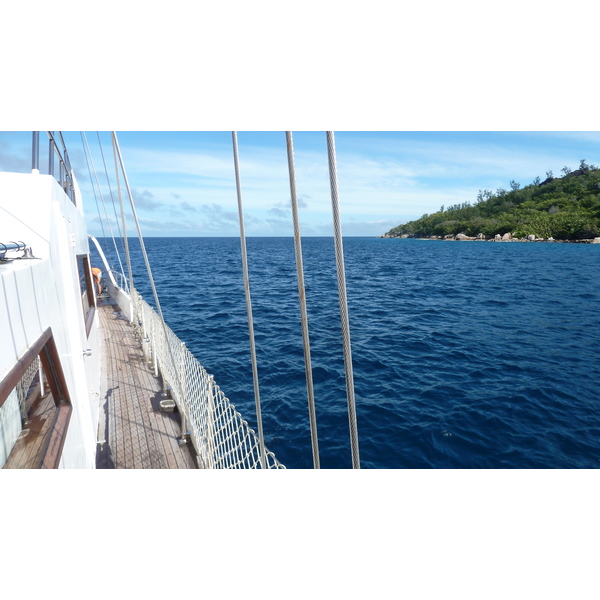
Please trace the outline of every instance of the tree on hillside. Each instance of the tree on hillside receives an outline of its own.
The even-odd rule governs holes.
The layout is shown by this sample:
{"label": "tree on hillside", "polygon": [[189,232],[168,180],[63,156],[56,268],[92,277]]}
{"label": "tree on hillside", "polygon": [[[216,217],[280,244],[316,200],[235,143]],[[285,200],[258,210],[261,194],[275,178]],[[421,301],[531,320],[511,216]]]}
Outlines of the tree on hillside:
{"label": "tree on hillside", "polygon": [[553,237],[557,239],[587,239],[600,236],[600,170],[582,159],[578,170],[572,172],[566,165],[562,170],[564,177],[554,178],[551,170],[546,172],[547,178],[542,184],[539,177],[523,188],[514,180],[510,182],[511,192],[499,187],[495,193],[488,190],[479,190],[476,203],[463,202],[447,207],[443,206],[438,212],[396,227],[388,232],[392,236],[406,234],[418,237],[453,235],[461,232],[471,236],[481,233],[486,237],[511,232],[517,237],[526,237],[533,234],[539,237]]}

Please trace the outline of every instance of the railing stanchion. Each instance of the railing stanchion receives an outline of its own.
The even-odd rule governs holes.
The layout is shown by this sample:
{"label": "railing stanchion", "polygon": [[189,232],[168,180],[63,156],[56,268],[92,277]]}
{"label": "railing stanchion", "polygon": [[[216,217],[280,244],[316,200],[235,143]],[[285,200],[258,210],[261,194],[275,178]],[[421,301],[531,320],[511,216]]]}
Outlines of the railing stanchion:
{"label": "railing stanchion", "polygon": [[156,319],[152,318],[152,354],[154,371],[154,375],[157,379],[159,375],[158,369],[157,351],[157,343],[155,327],[155,320]]}
{"label": "railing stanchion", "polygon": [[32,141],[32,173],[39,173],[39,131],[32,132],[33,136]]}
{"label": "railing stanchion", "polygon": [[214,383],[213,376],[209,376],[208,385],[208,396],[207,419],[207,427],[208,433],[207,438],[208,464],[209,468],[213,468],[214,460],[214,440],[215,436],[214,427]]}
{"label": "railing stanchion", "polygon": [[52,137],[53,132],[48,132],[49,134],[49,150],[48,169],[49,175],[54,176],[54,150],[53,135]]}
{"label": "railing stanchion", "polygon": [[179,391],[181,395],[180,402],[181,425],[182,429],[181,443],[187,443],[189,438],[188,431],[188,425],[186,401],[186,392],[185,363],[184,364],[186,344],[181,341],[179,350],[180,354],[180,359],[177,365],[178,375],[178,379],[180,383]]}
{"label": "railing stanchion", "polygon": [[72,175],[70,166],[70,162],[68,156],[66,148],[64,150],[65,172],[65,192],[72,202],[73,201],[74,191],[72,180]]}
{"label": "railing stanchion", "polygon": [[44,391],[43,370],[41,361],[39,357],[39,355],[37,359],[38,365],[39,378],[40,386],[40,395],[41,397],[45,396]]}

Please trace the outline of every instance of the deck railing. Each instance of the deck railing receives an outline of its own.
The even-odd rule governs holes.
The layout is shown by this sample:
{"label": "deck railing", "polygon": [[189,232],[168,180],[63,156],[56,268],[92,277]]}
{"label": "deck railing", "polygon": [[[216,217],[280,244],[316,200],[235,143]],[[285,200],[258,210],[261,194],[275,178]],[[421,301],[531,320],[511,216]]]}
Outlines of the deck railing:
{"label": "deck railing", "polygon": [[107,269],[112,275],[117,286],[118,287],[128,294],[129,294],[129,285],[128,278],[122,273],[113,269]]}
{"label": "deck railing", "polygon": [[[134,310],[134,325],[137,327],[150,363],[162,376],[165,386],[169,386],[172,398],[177,406],[203,468],[224,468],[245,469],[262,468],[259,439],[216,383],[182,342],[143,299],[136,289],[132,289],[131,294]],[[283,468],[272,452],[266,451],[266,468]]]}
{"label": "deck railing", "polygon": [[[54,132],[48,131],[47,134],[49,139],[48,160],[48,174],[52,175],[56,180],[55,167],[55,158],[58,158],[59,166],[59,172],[57,180],[71,201],[75,204],[75,189],[71,166],[64,140],[61,131],[55,136]],[[40,164],[39,132],[34,131],[32,137],[32,171],[40,172]]]}

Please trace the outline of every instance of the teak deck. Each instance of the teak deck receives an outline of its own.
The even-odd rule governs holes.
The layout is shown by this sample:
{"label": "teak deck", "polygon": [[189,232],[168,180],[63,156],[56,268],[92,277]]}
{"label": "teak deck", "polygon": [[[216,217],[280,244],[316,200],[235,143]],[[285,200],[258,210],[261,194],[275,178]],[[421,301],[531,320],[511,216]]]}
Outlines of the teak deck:
{"label": "teak deck", "polygon": [[43,454],[48,442],[57,408],[51,393],[48,393],[42,397],[38,396],[32,406],[28,421],[23,428],[3,468],[8,469],[17,469],[40,468],[43,460]]}
{"label": "teak deck", "polygon": [[178,413],[161,413],[159,406],[162,390],[162,383],[145,364],[140,342],[136,339],[132,327],[112,299],[98,300],[98,310],[100,314],[100,330],[104,354],[103,369],[105,392],[101,400],[96,464],[97,468],[138,469],[197,468],[193,450],[189,444],[180,445],[181,423]]}

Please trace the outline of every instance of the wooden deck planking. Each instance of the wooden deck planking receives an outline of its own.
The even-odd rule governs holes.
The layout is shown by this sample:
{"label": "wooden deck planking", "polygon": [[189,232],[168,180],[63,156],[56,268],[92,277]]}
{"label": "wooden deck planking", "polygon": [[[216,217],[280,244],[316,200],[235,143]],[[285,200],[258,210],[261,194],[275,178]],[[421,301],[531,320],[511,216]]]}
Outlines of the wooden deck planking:
{"label": "wooden deck planking", "polygon": [[181,431],[179,415],[172,413],[162,413],[159,409],[162,388],[160,378],[156,378],[144,363],[141,345],[134,335],[133,330],[114,302],[110,300],[99,301],[100,324],[104,345],[106,372],[106,390],[101,411],[104,416],[100,424],[97,468],[197,468],[192,449],[187,445],[181,446],[178,441]]}
{"label": "wooden deck planking", "polygon": [[[181,452],[178,440],[181,434],[181,428],[180,421],[172,418],[165,418],[158,420],[151,418],[159,409],[160,396],[156,394],[152,400],[153,412],[147,413],[152,421],[152,425],[158,433],[157,445],[156,451],[161,460],[166,460],[167,464],[167,468],[186,468],[183,461],[185,454]],[[138,377],[148,379],[154,377],[150,372],[138,372]]]}
{"label": "wooden deck planking", "polygon": [[39,468],[43,460],[44,452],[50,438],[52,427],[57,409],[52,394],[48,393],[45,397],[38,397],[32,405],[28,421],[24,426],[3,468],[8,469],[20,469]]}
{"label": "wooden deck planking", "polygon": [[127,383],[126,394],[128,401],[124,404],[127,408],[127,419],[129,436],[127,439],[129,443],[129,453],[126,452],[126,460],[129,459],[130,468],[148,468],[148,451],[144,428],[141,422],[140,408],[139,403],[144,401],[144,390],[139,388],[136,376],[138,368],[144,368],[143,363],[138,365],[138,355],[135,348],[127,347],[127,363],[133,367],[130,374],[131,378]]}
{"label": "wooden deck planking", "polygon": [[[159,395],[155,388],[155,379],[151,373],[145,368],[140,368],[134,372],[136,387],[138,394],[134,406],[136,417],[141,426],[138,426],[138,435],[145,451],[142,457],[142,463],[145,468],[167,468],[164,454],[159,451],[156,433],[160,433],[156,423],[156,419],[153,419],[154,406],[152,400]],[[159,410],[158,403],[156,403],[156,410]]]}
{"label": "wooden deck planking", "polygon": [[[113,364],[120,376],[118,386],[115,386],[114,414],[118,439],[118,447],[122,454],[117,454],[115,466],[125,468],[148,468],[148,461],[141,459],[147,455],[147,447],[141,449],[137,447],[145,442],[145,432],[137,425],[140,415],[136,413],[135,408],[140,402],[138,386],[135,377],[137,370],[145,366],[138,360],[141,350],[133,335],[125,335],[132,332],[120,331],[125,334],[114,349]],[[160,389],[157,381],[156,392]]]}

